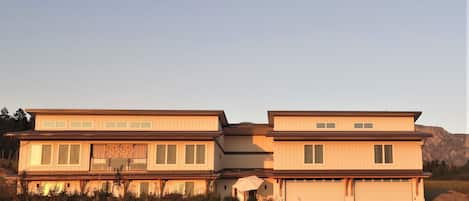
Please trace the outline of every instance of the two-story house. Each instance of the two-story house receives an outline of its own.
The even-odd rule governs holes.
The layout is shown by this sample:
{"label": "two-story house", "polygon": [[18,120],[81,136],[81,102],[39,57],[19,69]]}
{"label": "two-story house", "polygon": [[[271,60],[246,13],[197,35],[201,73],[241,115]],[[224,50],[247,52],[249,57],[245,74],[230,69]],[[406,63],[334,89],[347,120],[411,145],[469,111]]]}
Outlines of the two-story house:
{"label": "two-story house", "polygon": [[[423,201],[423,178],[428,177],[422,170],[422,139],[432,135],[415,132],[414,123],[422,113],[418,112],[335,111],[268,111],[268,124],[241,123],[229,124],[223,111],[153,110],[91,110],[29,109],[29,113],[33,114],[35,121],[34,130],[8,134],[20,138],[19,178],[26,183],[30,192],[46,194],[52,191],[81,192],[90,194],[98,190],[110,191],[117,196],[124,193],[124,189],[137,195],[177,193],[188,195],[216,192],[222,197],[232,195],[244,200],[251,195],[263,199],[270,198],[277,201],[307,201],[311,200],[332,201]],[[265,180],[256,191],[241,192],[233,186],[239,178],[254,175]]]}

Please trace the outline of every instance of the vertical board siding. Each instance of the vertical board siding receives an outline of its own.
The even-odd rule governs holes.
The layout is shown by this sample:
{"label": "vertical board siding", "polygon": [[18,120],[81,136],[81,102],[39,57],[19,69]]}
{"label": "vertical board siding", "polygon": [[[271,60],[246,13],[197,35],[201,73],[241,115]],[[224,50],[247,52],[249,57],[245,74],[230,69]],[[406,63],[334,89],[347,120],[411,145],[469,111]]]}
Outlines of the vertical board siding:
{"label": "vertical board siding", "polygon": [[[422,163],[421,142],[400,142],[396,141],[391,142],[387,141],[383,142],[334,142],[330,141],[320,142],[316,141],[310,142],[306,141],[302,142],[291,142],[283,141],[281,142],[275,142],[274,147],[274,169],[281,170],[289,170],[326,169],[422,169]],[[304,164],[304,144],[324,144],[324,164]],[[393,144],[393,151],[394,163],[390,164],[375,164],[374,159],[373,144]]]}
{"label": "vertical board siding", "polygon": [[227,152],[273,152],[273,140],[271,137],[261,136],[225,136],[224,150]]}

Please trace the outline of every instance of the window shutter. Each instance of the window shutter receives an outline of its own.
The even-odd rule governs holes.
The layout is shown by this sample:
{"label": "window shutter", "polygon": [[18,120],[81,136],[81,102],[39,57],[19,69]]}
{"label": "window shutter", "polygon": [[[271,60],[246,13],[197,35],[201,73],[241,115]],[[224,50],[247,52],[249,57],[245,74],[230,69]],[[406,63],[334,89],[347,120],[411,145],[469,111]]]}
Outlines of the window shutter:
{"label": "window shutter", "polygon": [[311,145],[304,145],[304,163],[309,163],[307,164],[313,163],[313,146]]}
{"label": "window shutter", "polygon": [[196,159],[196,163],[199,164],[204,164],[205,162],[205,145],[197,145],[196,148],[196,152],[197,154]]}
{"label": "window shutter", "polygon": [[384,145],[385,159],[385,163],[393,163],[392,145]]}
{"label": "window shutter", "polygon": [[167,164],[176,164],[176,145],[168,145],[167,162]]}
{"label": "window shutter", "polygon": [[185,148],[185,163],[188,164],[194,164],[194,145],[186,145]]}
{"label": "window shutter", "polygon": [[41,164],[49,164],[51,163],[51,159],[52,147],[51,145],[42,145],[41,158]]}
{"label": "window shutter", "polygon": [[383,156],[382,149],[382,145],[374,145],[374,157],[375,163],[383,163]]}
{"label": "window shutter", "polygon": [[164,152],[166,152],[165,148],[166,150],[166,145],[157,145],[156,156],[156,163],[159,164],[165,164],[166,158],[165,160],[166,153]]}
{"label": "window shutter", "polygon": [[74,144],[72,145],[70,145],[70,164],[79,164],[80,149],[80,145]]}
{"label": "window shutter", "polygon": [[315,163],[320,164],[324,163],[323,162],[323,145],[316,145],[314,146],[315,150],[314,149],[315,158],[314,156]]}

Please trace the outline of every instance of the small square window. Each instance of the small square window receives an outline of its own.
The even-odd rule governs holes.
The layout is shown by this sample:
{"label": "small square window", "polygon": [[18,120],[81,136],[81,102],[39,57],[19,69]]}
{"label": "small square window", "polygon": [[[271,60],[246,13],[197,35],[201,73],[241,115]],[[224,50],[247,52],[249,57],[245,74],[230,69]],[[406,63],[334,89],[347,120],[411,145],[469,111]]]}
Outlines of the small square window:
{"label": "small square window", "polygon": [[354,126],[354,128],[363,128],[363,123],[355,123]]}
{"label": "small square window", "polygon": [[364,123],[364,128],[373,128],[373,123]]}
{"label": "small square window", "polygon": [[326,126],[328,128],[335,128],[335,123],[327,123]]}
{"label": "small square window", "polygon": [[316,123],[316,128],[325,128],[326,127],[325,123]]}

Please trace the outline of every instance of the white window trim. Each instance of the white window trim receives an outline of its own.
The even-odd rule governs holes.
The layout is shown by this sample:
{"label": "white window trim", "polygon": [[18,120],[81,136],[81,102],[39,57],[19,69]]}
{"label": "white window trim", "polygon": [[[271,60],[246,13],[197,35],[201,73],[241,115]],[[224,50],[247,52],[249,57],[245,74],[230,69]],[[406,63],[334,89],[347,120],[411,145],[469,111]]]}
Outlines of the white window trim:
{"label": "white window trim", "polygon": [[[372,156],[373,164],[380,166],[387,166],[394,165],[395,161],[394,152],[394,144],[373,144],[372,147]],[[374,146],[376,145],[381,145],[382,147],[382,158],[383,162],[381,163],[376,163],[375,160],[375,153]],[[391,145],[392,147],[392,153],[391,151],[392,159],[392,163],[386,163],[385,160],[385,150],[384,145]]]}
{"label": "white window trim", "polygon": [[[185,143],[184,145],[184,149],[183,153],[184,157],[184,165],[187,166],[203,166],[207,165],[208,155],[208,147],[207,143]],[[189,145],[194,145],[194,163],[186,163],[185,158],[186,160],[186,146]],[[197,145],[204,145],[205,147],[205,151],[204,155],[205,155],[204,159],[204,163],[200,164],[197,164]]]}
{"label": "white window trim", "polygon": [[[158,144],[154,144],[155,151],[154,152],[155,160],[154,165],[159,166],[177,166],[178,162],[178,146],[177,144],[165,143],[156,143]],[[165,162],[166,163],[162,164],[157,163],[157,146],[159,145],[164,145],[165,147]],[[174,164],[168,164],[168,145],[175,145],[176,147],[175,152],[176,150],[176,160]]]}
{"label": "white window trim", "polygon": [[[317,144],[311,143],[304,143],[302,147],[303,147],[303,156],[302,161],[303,159],[303,164],[309,166],[325,166],[326,161],[325,158],[326,147],[325,144],[315,143]],[[323,147],[323,159],[322,163],[315,163],[315,145],[322,145]],[[304,148],[305,150],[305,145],[312,145],[313,147],[312,152],[313,162],[311,163],[305,163],[304,159],[305,157],[305,153]]]}
{"label": "white window trim", "polygon": [[[61,143],[57,145],[57,165],[60,166],[80,166],[81,162],[82,151],[82,147],[81,144],[77,143]],[[59,149],[60,145],[67,145],[69,146],[68,151],[68,160],[66,164],[59,164]],[[70,164],[71,144],[72,145],[79,145],[79,149],[78,164]]]}

